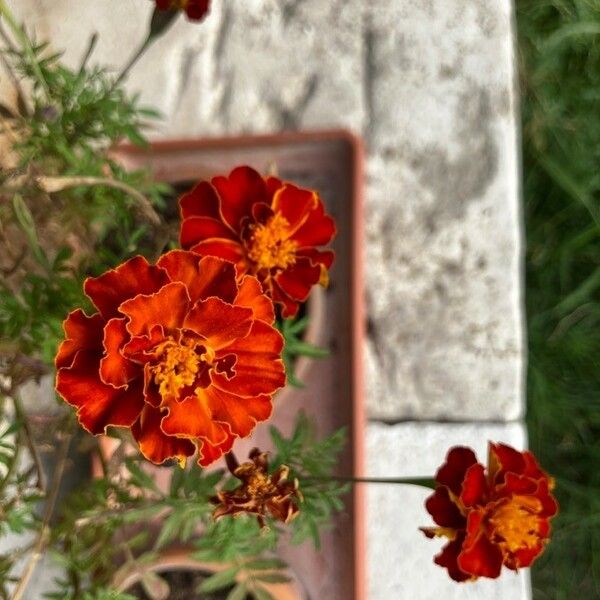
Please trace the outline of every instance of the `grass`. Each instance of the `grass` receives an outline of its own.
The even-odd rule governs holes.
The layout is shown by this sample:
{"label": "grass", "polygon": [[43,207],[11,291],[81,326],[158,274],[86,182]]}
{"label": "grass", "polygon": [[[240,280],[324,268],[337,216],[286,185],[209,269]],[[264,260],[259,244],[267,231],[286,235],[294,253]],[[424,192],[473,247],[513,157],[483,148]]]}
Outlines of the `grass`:
{"label": "grass", "polygon": [[556,477],[561,513],[554,523],[554,539],[532,570],[534,600],[589,600],[600,597],[600,0],[516,0],[522,92],[524,201],[527,240],[526,281],[529,352],[528,391],[528,425],[530,444],[544,467]]}

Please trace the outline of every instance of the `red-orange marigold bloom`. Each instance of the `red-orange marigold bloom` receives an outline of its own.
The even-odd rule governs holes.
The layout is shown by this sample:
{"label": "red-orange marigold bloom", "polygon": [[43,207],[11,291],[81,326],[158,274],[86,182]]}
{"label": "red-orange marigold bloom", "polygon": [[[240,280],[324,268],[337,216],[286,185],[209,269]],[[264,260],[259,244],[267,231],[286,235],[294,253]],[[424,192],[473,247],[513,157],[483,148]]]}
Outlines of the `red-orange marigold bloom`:
{"label": "red-orange marigold bloom", "polygon": [[91,434],[102,434],[109,425],[130,428],[144,457],[157,464],[173,457],[182,462],[198,450],[200,465],[208,465],[230,449],[235,438],[248,436],[257,422],[268,419],[272,411],[272,394],[286,383],[281,356],[283,338],[272,325],[274,318],[273,303],[263,293],[257,279],[249,275],[238,277],[233,264],[214,257],[203,257],[187,251],[175,250],[162,255],[155,266],[139,255],[98,277],[85,280],[84,291],[99,311],[90,316],[77,309],[64,321],[65,339],[60,346],[55,361],[57,370],[56,389],[66,402],[76,407],[79,422]]}
{"label": "red-orange marigold bloom", "polygon": [[504,444],[490,443],[487,472],[482,464],[478,463],[472,449],[454,446],[449,452],[445,463],[436,474],[437,487],[425,504],[438,527],[421,528],[427,537],[442,536],[450,540],[435,558],[435,563],[446,568],[451,578],[459,582],[484,577],[497,578],[503,565],[513,570],[529,566],[542,551],[550,536],[550,519],[558,512],[558,505],[552,494],[553,480],[541,469],[531,451],[520,452]]}
{"label": "red-orange marigold bloom", "polygon": [[321,199],[315,191],[303,189],[274,177],[263,177],[250,167],[242,166],[233,170],[228,177],[218,176],[209,181],[202,181],[180,199],[182,222],[180,241],[182,247],[203,255],[219,256],[236,264],[239,272],[253,274],[260,280],[266,293],[282,307],[282,315],[287,318],[297,314],[299,303],[305,301],[314,284],[327,285],[328,275],[334,256],[333,251],[320,251],[318,247],[328,244],[336,233],[335,222],[325,212]]}
{"label": "red-orange marigold bloom", "polygon": [[210,0],[155,0],[159,10],[184,10],[189,18],[192,20],[202,20],[208,12],[210,7]]}

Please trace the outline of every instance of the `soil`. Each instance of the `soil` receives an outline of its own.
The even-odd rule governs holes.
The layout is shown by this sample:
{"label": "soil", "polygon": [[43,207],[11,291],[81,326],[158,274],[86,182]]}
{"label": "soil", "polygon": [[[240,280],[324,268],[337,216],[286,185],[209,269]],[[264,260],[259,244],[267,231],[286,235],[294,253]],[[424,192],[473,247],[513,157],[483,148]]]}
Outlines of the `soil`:
{"label": "soil", "polygon": [[[198,586],[211,574],[198,571],[188,571],[178,570],[176,571],[166,571],[159,573],[160,577],[168,583],[171,591],[168,600],[225,600],[233,588],[233,586],[211,593],[200,593],[196,591]],[[145,593],[142,586],[138,583],[126,592],[140,600],[151,600],[149,596]],[[246,600],[250,600],[250,596],[246,596]]]}

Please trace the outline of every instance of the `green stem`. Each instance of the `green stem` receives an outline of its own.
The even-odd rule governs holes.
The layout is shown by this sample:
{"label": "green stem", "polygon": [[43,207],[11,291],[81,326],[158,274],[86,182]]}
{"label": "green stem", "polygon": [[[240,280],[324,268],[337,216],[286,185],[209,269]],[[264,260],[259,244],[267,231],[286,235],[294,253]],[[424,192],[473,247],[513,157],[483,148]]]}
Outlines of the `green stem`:
{"label": "green stem", "polygon": [[134,54],[113,83],[110,88],[108,95],[124,80],[129,73],[133,67],[156,38],[151,33]]}
{"label": "green stem", "polygon": [[394,485],[401,484],[408,485],[412,485],[434,489],[437,485],[434,479],[430,478],[383,478],[361,477],[357,478],[351,477],[339,477],[332,476],[328,477],[308,477],[303,480],[308,481],[330,481],[348,483],[389,484]]}
{"label": "green stem", "polygon": [[14,16],[10,10],[5,0],[0,0],[0,17],[3,17],[9,27],[21,46],[22,50],[30,62],[34,75],[43,89],[47,100],[51,100],[48,86],[39,67],[35,53],[28,37],[25,31],[17,22]]}

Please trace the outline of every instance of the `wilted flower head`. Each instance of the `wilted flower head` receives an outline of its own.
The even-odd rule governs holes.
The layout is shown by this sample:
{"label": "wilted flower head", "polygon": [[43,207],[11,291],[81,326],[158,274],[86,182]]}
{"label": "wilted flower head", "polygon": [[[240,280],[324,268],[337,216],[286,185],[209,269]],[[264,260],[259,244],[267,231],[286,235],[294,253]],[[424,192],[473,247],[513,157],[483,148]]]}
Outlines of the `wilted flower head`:
{"label": "wilted flower head", "polygon": [[426,502],[426,507],[439,527],[421,528],[427,537],[442,536],[450,540],[435,559],[435,563],[446,568],[451,578],[457,581],[473,580],[479,577],[497,578],[503,565],[512,570],[529,566],[544,549],[550,534],[550,519],[558,512],[558,505],[551,493],[554,481],[541,470],[532,452],[520,452],[506,445],[490,443],[487,473],[484,466],[477,462],[474,452],[469,448],[457,447],[450,449],[445,463],[437,472],[436,479],[438,486]]}
{"label": "wilted flower head", "polygon": [[236,515],[244,513],[256,515],[261,526],[265,527],[265,517],[269,515],[281,522],[288,523],[297,516],[299,509],[298,504],[302,499],[297,480],[288,481],[289,468],[283,464],[272,474],[268,473],[267,453],[255,448],[249,454],[250,461],[231,468],[232,474],[243,483],[232,491],[221,491],[211,500],[218,505],[213,514],[215,520],[228,515]]}
{"label": "wilted flower head", "polygon": [[248,437],[257,422],[268,419],[272,411],[272,394],[285,384],[284,366],[280,356],[284,340],[273,326],[274,314],[272,302],[262,292],[260,283],[249,274],[239,278],[232,263],[213,257],[203,257],[190,252],[175,250],[162,256],[154,266],[139,255],[98,277],[86,279],[84,290],[99,312],[88,316],[81,310],[73,310],[64,323],[65,337],[56,356],[56,389],[66,402],[76,407],[79,421],[86,430],[94,434],[104,433],[109,425],[130,428],[142,454],[157,465],[172,457],[182,462],[198,450],[200,464],[207,465],[231,449],[235,437]]}
{"label": "wilted flower head", "polygon": [[301,302],[305,302],[314,284],[328,285],[328,271],[335,257],[332,251],[321,251],[317,247],[329,244],[336,231],[334,220],[326,214],[321,199],[315,191],[300,188],[274,177],[263,177],[251,167],[243,166],[233,170],[228,177],[214,177],[210,182],[202,181],[180,199],[182,222],[180,241],[182,247],[205,256],[217,256],[235,263],[239,272],[253,274],[261,281],[265,293],[281,306],[284,318],[295,316]]}
{"label": "wilted flower head", "polygon": [[155,0],[157,8],[160,10],[181,10],[185,11],[189,19],[194,20],[202,20],[208,12],[210,7],[210,0]]}

